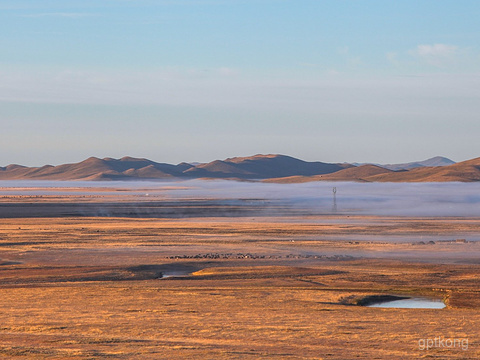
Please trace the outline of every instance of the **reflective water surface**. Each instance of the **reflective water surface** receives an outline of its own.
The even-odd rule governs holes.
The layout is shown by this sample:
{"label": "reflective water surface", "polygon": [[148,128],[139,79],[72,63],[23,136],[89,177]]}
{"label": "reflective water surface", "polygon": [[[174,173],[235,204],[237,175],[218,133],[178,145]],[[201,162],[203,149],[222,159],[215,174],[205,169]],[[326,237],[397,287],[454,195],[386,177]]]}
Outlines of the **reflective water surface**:
{"label": "reflective water surface", "polygon": [[400,308],[421,309],[441,309],[447,307],[441,300],[422,298],[408,298],[410,299],[405,299],[390,301],[369,305],[368,307],[391,308]]}

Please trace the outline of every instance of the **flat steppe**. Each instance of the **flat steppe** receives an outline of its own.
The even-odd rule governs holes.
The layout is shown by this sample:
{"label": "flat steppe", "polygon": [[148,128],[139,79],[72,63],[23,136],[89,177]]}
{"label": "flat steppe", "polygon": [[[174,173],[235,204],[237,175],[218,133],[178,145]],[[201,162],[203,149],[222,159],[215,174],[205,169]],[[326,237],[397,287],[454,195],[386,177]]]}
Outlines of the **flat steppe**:
{"label": "flat steppe", "polygon": [[[39,210],[28,217],[0,217],[0,358],[11,359],[359,359],[476,359],[480,357],[480,241],[480,219],[463,217],[403,217],[332,214],[326,215],[284,214],[270,217],[254,211],[250,217],[244,211],[233,216],[195,216],[194,212],[183,218],[114,216],[52,216]],[[425,296],[445,300],[446,309],[384,309],[359,306],[358,302],[371,295]],[[71,197],[4,196],[0,201],[0,208],[13,204],[48,204],[42,211],[51,211],[53,207],[77,206],[79,202],[92,203],[128,202],[128,197],[116,199],[83,196]],[[468,339],[468,348],[439,346],[420,350],[421,340],[436,339]]]}

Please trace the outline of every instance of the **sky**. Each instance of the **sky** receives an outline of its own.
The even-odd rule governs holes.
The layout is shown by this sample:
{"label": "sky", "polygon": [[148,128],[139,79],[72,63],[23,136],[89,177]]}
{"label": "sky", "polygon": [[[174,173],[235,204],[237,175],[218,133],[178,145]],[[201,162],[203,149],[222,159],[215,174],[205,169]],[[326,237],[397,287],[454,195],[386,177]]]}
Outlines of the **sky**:
{"label": "sky", "polygon": [[480,2],[476,0],[361,0],[0,0],[0,167],[13,163],[31,166],[77,162],[91,156],[119,158],[128,155],[166,163],[204,162],[236,156],[279,153],[310,161],[396,163],[422,160],[439,155],[458,161],[479,157],[480,111]]}

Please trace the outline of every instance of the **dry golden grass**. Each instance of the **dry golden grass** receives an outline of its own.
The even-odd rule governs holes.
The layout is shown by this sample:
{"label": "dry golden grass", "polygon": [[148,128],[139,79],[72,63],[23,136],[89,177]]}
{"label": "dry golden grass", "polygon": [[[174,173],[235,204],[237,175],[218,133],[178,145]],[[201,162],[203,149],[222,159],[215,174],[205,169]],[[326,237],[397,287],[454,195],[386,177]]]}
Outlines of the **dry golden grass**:
{"label": "dry golden grass", "polygon": [[[479,219],[378,218],[352,217],[336,223],[335,218],[323,217],[310,219],[240,218],[176,220],[109,218],[0,219],[0,358],[11,359],[302,359],[412,359],[416,358],[475,359],[480,357],[478,325],[480,321],[480,266],[474,262],[480,252],[476,243],[437,242],[433,245],[402,242],[351,241],[354,236],[436,236],[455,239],[457,234],[468,237],[480,233]],[[350,299],[373,294],[421,295],[444,299],[449,307],[441,310],[383,309],[348,305]],[[438,337],[468,340],[468,350],[445,348],[419,349],[419,340]],[[192,277],[159,279],[162,273],[178,269],[195,273]],[[218,257],[195,257],[196,254],[222,254]],[[471,264],[454,262],[467,258],[469,254]]]}

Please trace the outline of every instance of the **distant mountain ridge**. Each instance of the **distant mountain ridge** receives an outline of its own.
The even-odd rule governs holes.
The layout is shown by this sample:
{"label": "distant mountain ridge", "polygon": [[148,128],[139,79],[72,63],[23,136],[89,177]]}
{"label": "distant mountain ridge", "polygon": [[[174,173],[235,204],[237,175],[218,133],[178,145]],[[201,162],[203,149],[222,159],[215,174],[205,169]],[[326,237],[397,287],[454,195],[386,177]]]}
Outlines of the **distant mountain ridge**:
{"label": "distant mountain ridge", "polygon": [[291,183],[314,181],[355,181],[362,182],[379,181],[383,182],[462,181],[467,182],[480,181],[480,158],[470,160],[458,163],[443,157],[437,157],[417,162],[401,164],[378,165],[370,164],[359,165],[344,163],[337,163],[309,162],[285,155],[271,154],[269,155],[256,155],[248,157],[237,157],[200,164],[196,163],[192,164],[183,162],[176,165],[161,163],[142,158],[124,157],[120,159],[91,157],[78,163],[66,164],[56,166],[48,165],[40,167],[28,167],[14,164],[4,167],[0,167],[0,180],[118,180],[153,179],[196,179],[200,178],[215,179],[226,179],[259,180],[268,182]]}
{"label": "distant mountain ridge", "polygon": [[407,170],[391,170],[370,164],[358,166],[333,173],[324,175],[307,177],[293,177],[267,180],[270,182],[285,183],[293,183],[315,181],[346,181],[369,182],[466,182],[473,182],[480,181],[480,157],[474,159],[445,166],[425,167],[418,167]]}
{"label": "distant mountain ridge", "polygon": [[218,160],[205,164],[198,165],[187,170],[185,174],[189,176],[200,177],[228,178],[232,177],[244,179],[262,179],[275,178],[298,175],[305,176],[309,176],[329,173],[341,170],[348,167],[353,167],[349,164],[334,164],[318,162],[308,162],[284,155],[257,155],[250,157],[240,157],[230,158],[222,161]]}
{"label": "distant mountain ridge", "polygon": [[[446,166],[455,164],[455,162],[445,157],[438,156],[425,160],[406,163],[392,164],[370,164],[375,165],[391,170],[395,171],[402,170],[408,170],[419,167],[431,167]],[[353,165],[358,166],[363,165],[367,165],[367,163],[360,164],[356,163]]]}
{"label": "distant mountain ridge", "polygon": [[40,167],[27,167],[19,165],[9,165],[5,167],[0,167],[0,179],[26,179],[49,180],[113,180],[146,179],[200,178],[226,178],[249,179],[264,179],[297,175],[308,176],[331,173],[354,165],[347,164],[334,164],[318,162],[308,162],[284,155],[256,155],[249,157],[240,157],[223,160],[216,160],[209,163],[194,165],[186,163],[182,163],[175,165],[164,163],[159,163],[146,159],[140,158],[124,157],[120,159],[91,157],[79,163],[58,165],[58,166],[47,165]]}
{"label": "distant mountain ridge", "polygon": [[65,164],[57,166],[48,165],[37,168],[32,168],[15,165],[10,165],[4,168],[0,168],[0,179],[26,179],[49,180],[115,180],[133,178],[174,178],[179,176],[192,165],[182,163],[178,165],[173,165],[161,163],[157,163],[150,160],[127,157],[120,159],[105,158],[101,159],[95,157],[91,157],[81,162],[72,164]]}

